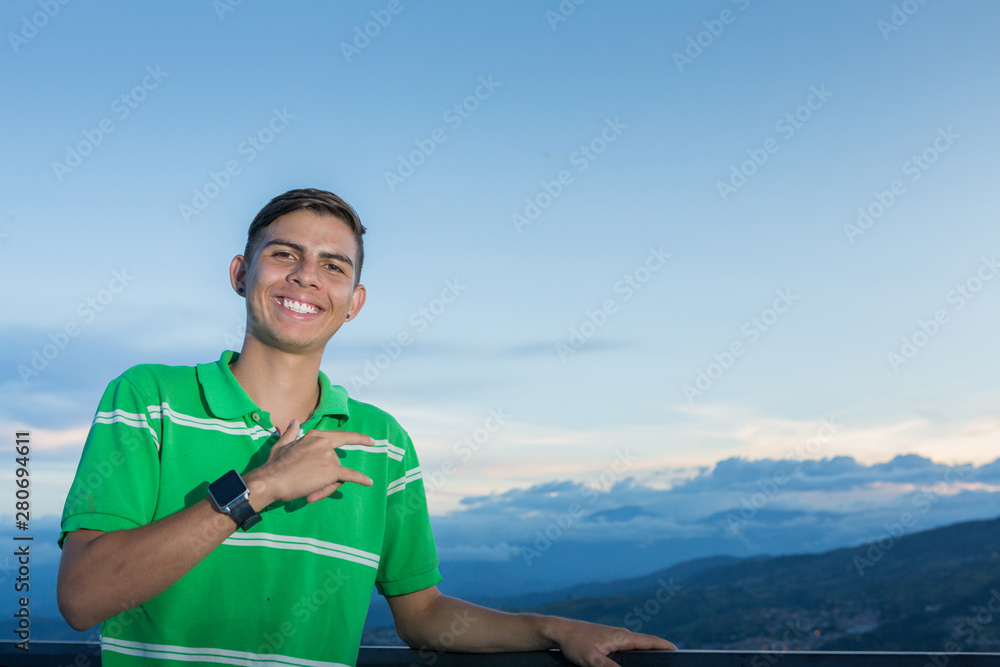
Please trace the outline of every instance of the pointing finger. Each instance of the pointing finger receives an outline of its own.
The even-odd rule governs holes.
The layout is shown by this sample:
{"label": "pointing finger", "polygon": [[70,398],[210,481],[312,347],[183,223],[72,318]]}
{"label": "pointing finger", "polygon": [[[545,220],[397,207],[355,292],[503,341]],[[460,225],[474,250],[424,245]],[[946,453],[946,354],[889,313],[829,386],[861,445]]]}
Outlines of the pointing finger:
{"label": "pointing finger", "polygon": [[364,486],[369,487],[373,485],[373,480],[367,476],[360,472],[349,468],[341,468],[340,473],[341,479],[321,489],[310,494],[306,498],[307,502],[315,502],[329,496],[342,486],[345,482],[352,482]]}
{"label": "pointing finger", "polygon": [[296,440],[300,429],[300,425],[297,419],[292,419],[284,431],[280,435],[279,439],[274,444],[273,448],[284,446]]}
{"label": "pointing finger", "polygon": [[375,446],[376,442],[372,437],[362,433],[343,431],[332,431],[328,432],[333,439],[342,441],[333,445],[335,448],[347,445],[353,445],[358,444],[366,446]]}

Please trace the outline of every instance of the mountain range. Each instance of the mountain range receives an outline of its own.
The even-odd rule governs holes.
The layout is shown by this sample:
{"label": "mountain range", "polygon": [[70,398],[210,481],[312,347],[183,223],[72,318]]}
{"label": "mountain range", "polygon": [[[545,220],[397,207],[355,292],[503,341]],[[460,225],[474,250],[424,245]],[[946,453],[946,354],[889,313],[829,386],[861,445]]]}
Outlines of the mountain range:
{"label": "mountain range", "polygon": [[[684,649],[926,651],[1000,651],[1000,517],[992,520],[967,522],[907,535],[902,522],[885,524],[883,534],[866,544],[814,554],[745,558],[720,557],[696,559],[636,578],[510,597],[481,597],[474,601],[510,611],[531,611],[603,623],[666,637]],[[371,628],[364,642],[380,643],[391,639],[391,630]]]}

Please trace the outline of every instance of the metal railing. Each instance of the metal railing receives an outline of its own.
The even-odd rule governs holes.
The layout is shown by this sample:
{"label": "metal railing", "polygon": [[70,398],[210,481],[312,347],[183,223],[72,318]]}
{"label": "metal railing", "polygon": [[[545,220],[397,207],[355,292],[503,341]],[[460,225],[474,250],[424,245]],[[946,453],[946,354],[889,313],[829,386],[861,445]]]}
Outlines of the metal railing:
{"label": "metal railing", "polygon": [[[1000,667],[1000,654],[974,653],[766,651],[681,650],[615,653],[610,657],[624,667]],[[572,664],[557,651],[547,651],[520,653],[452,653],[436,654],[430,660],[427,653],[404,648],[361,647],[357,667],[560,667]],[[17,649],[13,642],[0,642],[0,665],[7,667],[100,667],[99,644],[89,643],[31,641],[29,653]]]}

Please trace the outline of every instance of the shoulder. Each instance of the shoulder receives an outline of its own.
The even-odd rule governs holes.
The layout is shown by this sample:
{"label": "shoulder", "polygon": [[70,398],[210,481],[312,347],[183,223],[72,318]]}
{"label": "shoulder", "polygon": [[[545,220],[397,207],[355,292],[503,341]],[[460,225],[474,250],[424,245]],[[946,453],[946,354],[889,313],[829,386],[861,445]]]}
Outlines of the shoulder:
{"label": "shoulder", "polygon": [[366,422],[384,424],[389,428],[405,432],[397,420],[388,412],[374,405],[351,398],[347,401],[350,419],[360,419]]}
{"label": "shoulder", "polygon": [[172,381],[194,378],[196,370],[196,366],[175,366],[160,364],[140,364],[130,368],[120,375],[119,378],[135,382],[156,381],[161,380]]}
{"label": "shoulder", "polygon": [[191,366],[171,366],[159,364],[141,364],[129,368],[107,385],[102,402],[102,406],[109,400],[115,403],[124,402],[143,402],[159,404],[169,397],[196,396],[200,394],[196,368]]}
{"label": "shoulder", "polygon": [[192,382],[197,382],[196,375],[196,366],[173,366],[158,364],[140,364],[130,368],[113,381],[113,383],[127,382],[137,389],[171,386],[180,387]]}

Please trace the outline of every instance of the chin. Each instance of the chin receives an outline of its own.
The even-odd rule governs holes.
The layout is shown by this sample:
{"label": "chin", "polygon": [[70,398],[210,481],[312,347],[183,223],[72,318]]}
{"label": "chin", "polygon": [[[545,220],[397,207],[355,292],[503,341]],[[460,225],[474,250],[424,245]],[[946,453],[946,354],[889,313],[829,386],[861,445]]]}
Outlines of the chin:
{"label": "chin", "polygon": [[285,336],[278,336],[270,335],[265,337],[256,335],[253,337],[263,346],[287,353],[300,354],[304,354],[318,352],[322,353],[329,339],[327,338],[320,340],[313,338],[308,339]]}

